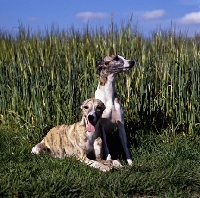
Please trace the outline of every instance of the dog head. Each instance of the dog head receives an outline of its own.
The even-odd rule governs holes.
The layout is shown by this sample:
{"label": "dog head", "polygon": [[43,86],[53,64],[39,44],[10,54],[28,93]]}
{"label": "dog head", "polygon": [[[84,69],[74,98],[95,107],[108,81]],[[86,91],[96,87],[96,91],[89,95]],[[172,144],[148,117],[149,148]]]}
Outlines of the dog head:
{"label": "dog head", "polygon": [[83,117],[85,121],[86,126],[86,130],[90,132],[94,132],[95,131],[95,127],[102,115],[104,110],[106,108],[104,104],[101,100],[93,98],[89,99],[88,99],[82,103],[81,107],[82,111]]}
{"label": "dog head", "polygon": [[135,62],[132,60],[127,60],[123,57],[119,55],[112,55],[110,56],[106,56],[101,62],[97,64],[97,73],[101,76],[105,78],[106,77],[111,74],[115,74],[120,73],[120,72],[129,70],[134,66]]}

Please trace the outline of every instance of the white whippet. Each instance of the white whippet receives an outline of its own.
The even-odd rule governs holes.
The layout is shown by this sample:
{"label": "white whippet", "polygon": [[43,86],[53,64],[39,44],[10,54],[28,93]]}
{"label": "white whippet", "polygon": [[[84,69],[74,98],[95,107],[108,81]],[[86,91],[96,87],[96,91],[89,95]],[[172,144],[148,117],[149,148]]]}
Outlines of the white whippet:
{"label": "white whippet", "polygon": [[[104,153],[106,157],[107,160],[111,160],[111,155],[110,155],[106,140],[106,134],[113,131],[114,129],[114,125],[117,124],[118,128],[119,136],[125,153],[128,164],[131,165],[132,163],[131,155],[129,150],[128,147],[127,141],[127,137],[124,126],[124,115],[122,107],[118,100],[116,91],[115,89],[116,75],[121,72],[129,70],[133,67],[135,62],[132,60],[127,60],[123,57],[119,55],[113,56],[115,55],[110,55],[112,56],[106,56],[101,62],[97,64],[97,73],[98,73],[100,77],[98,86],[96,91],[95,92],[95,98],[100,100],[105,104],[106,108],[103,113],[102,118],[102,126],[103,124],[104,131],[102,131],[102,136]],[[120,162],[118,166],[121,166]]]}

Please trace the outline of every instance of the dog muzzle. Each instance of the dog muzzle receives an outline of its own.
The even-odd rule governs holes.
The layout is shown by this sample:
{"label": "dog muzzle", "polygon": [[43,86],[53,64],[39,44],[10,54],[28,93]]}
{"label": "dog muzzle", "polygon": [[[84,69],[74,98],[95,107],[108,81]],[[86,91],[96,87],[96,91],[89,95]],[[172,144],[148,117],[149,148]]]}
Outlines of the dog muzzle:
{"label": "dog muzzle", "polygon": [[89,132],[95,132],[95,126],[97,122],[97,117],[95,111],[94,113],[90,113],[86,118],[87,119],[86,124],[86,130]]}

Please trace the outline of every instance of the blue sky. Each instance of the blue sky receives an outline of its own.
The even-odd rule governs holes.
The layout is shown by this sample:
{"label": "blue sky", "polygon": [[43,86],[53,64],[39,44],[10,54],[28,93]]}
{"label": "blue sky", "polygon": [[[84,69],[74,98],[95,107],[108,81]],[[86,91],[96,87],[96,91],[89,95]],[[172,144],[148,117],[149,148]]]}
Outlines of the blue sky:
{"label": "blue sky", "polygon": [[132,21],[133,25],[137,24],[140,31],[147,35],[160,26],[164,29],[166,29],[172,26],[183,32],[187,31],[190,36],[194,35],[195,32],[200,34],[200,0],[98,0],[100,1],[94,0],[0,0],[0,28],[4,30],[12,30],[16,28],[21,24],[24,26],[29,26],[32,30],[51,28],[52,24],[58,26],[62,29],[71,27],[72,24],[75,28],[82,29],[87,23],[90,26],[95,28],[100,26],[107,27],[111,20],[111,16],[113,16],[114,22],[119,24],[123,21],[126,22],[132,15]]}

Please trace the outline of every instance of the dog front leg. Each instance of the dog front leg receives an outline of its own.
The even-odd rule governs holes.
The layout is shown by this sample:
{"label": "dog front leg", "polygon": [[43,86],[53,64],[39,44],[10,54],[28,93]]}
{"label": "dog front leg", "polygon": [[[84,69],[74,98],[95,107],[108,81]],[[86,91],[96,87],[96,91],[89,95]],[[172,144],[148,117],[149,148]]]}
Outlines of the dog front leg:
{"label": "dog front leg", "polygon": [[121,163],[117,160],[112,160],[110,153],[109,155],[109,150],[107,145],[106,134],[103,126],[100,126],[102,138],[103,146],[104,155],[106,156],[106,161],[112,161],[112,166],[117,167],[122,167]]}
{"label": "dog front leg", "polygon": [[101,160],[103,156],[102,147],[102,140],[99,136],[96,140],[95,138],[94,144],[94,148],[95,156],[96,159],[100,159]]}
{"label": "dog front leg", "polygon": [[101,125],[100,127],[102,139],[103,147],[103,151],[106,158],[106,160],[112,160],[111,157],[110,153],[109,155],[109,150],[107,144],[106,134],[103,126]]}
{"label": "dog front leg", "polygon": [[93,160],[91,160],[86,157],[84,161],[85,163],[91,167],[98,169],[104,172],[112,170],[111,169],[111,167],[105,165],[97,161]]}
{"label": "dog front leg", "polygon": [[118,130],[120,139],[125,153],[127,161],[129,165],[132,165],[132,161],[130,152],[128,148],[127,137],[124,126],[125,125],[121,122],[119,121],[117,122],[118,126]]}

